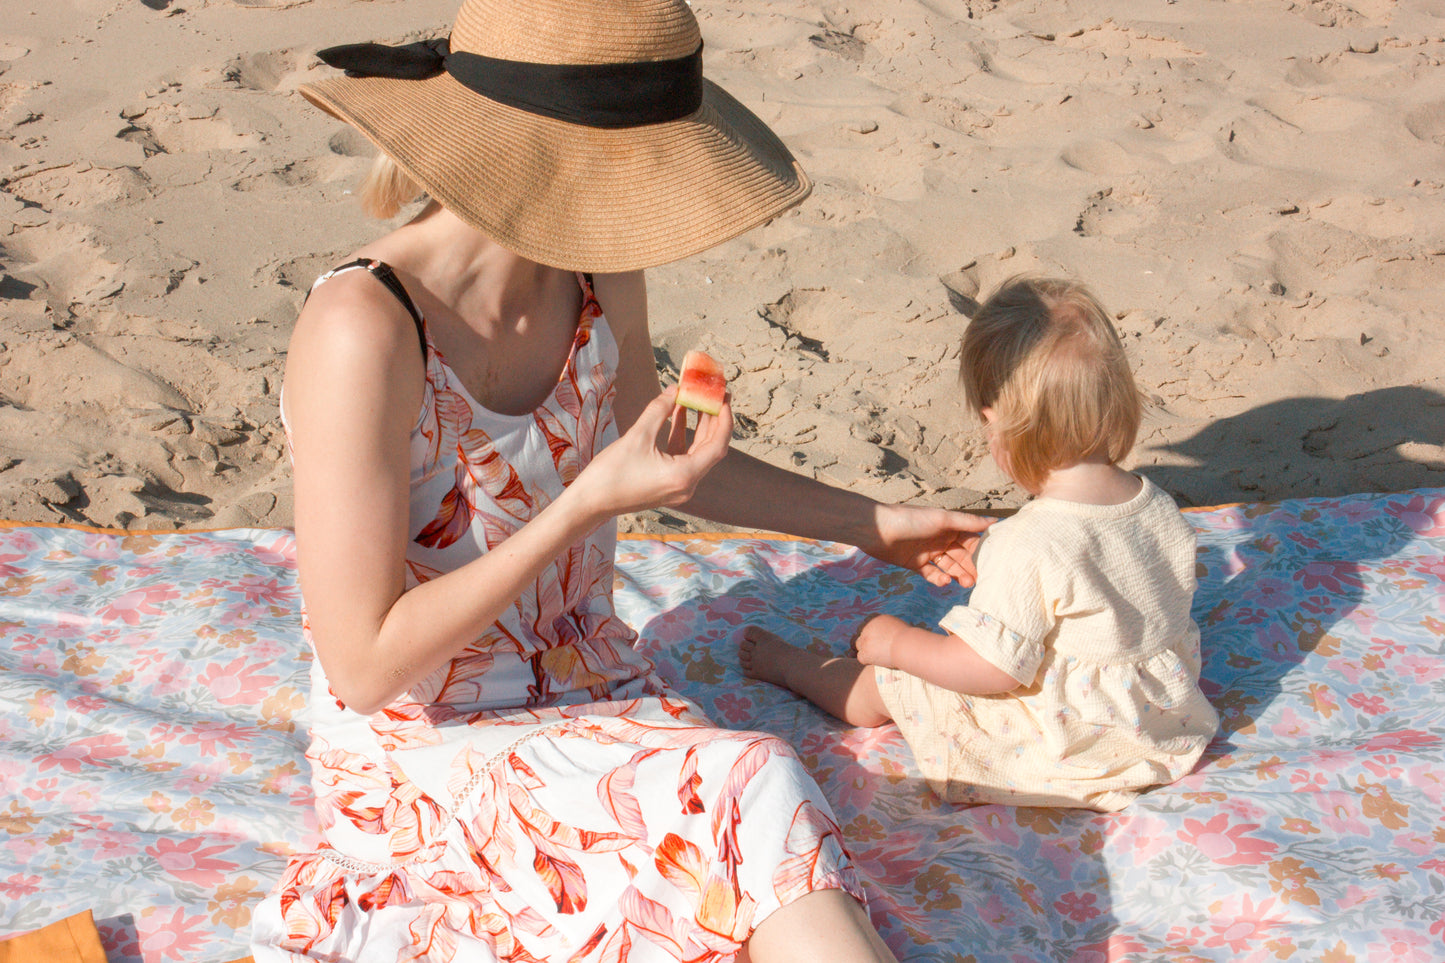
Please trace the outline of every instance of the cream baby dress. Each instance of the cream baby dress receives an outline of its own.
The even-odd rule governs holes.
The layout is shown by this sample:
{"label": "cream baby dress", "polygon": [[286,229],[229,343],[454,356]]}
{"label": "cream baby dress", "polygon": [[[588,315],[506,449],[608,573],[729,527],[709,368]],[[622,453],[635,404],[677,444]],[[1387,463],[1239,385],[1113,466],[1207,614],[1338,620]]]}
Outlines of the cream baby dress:
{"label": "cream baby dress", "polygon": [[1140,493],[1124,504],[1099,506],[1040,497],[988,530],[977,556],[978,581],[967,603],[951,609],[940,622],[942,629],[962,638],[982,657],[1020,682],[1021,688],[1002,694],[968,697],[894,669],[877,669],[876,677],[883,700],[911,748],[924,777],[938,794],[951,802],[1123,809],[1145,787],[1172,782],[1190,771],[1217,730],[1219,717],[1199,689],[1199,631],[1189,612],[1196,585],[1194,533],[1168,495],[1144,478]]}

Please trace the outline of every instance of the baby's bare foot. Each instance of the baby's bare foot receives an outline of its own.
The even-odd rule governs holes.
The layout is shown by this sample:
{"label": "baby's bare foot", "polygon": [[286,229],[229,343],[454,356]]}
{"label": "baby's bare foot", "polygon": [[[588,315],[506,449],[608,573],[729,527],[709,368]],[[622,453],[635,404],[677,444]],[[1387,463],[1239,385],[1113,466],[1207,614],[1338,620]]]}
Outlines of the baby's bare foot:
{"label": "baby's bare foot", "polygon": [[739,659],[745,676],[788,688],[787,676],[789,667],[797,664],[811,654],[788,643],[772,632],[753,626],[747,626],[739,643]]}

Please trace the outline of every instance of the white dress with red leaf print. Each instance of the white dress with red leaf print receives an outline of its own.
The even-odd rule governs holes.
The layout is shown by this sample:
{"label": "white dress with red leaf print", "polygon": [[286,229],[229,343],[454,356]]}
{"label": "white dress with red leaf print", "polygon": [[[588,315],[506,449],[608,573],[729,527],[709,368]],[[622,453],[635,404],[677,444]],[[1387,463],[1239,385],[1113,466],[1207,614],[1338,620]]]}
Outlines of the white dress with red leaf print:
{"label": "white dress with red leaf print", "polygon": [[[605,526],[556,560],[489,631],[383,711],[367,718],[341,707],[314,662],[310,758],[324,848],[296,856],[253,920],[253,951],[258,962],[301,958],[358,961],[556,961],[729,960],[766,914],[817,888],[841,888],[863,898],[830,809],[788,745],[769,735],[715,729],[693,704],[667,691],[612,608],[615,527]],[[489,411],[471,399],[428,338],[424,403],[411,437],[411,585],[456,568],[498,544],[554,498],[617,433],[611,414],[617,347],[585,277],[584,302],[569,360],[553,394],[533,413],[513,417]]]}

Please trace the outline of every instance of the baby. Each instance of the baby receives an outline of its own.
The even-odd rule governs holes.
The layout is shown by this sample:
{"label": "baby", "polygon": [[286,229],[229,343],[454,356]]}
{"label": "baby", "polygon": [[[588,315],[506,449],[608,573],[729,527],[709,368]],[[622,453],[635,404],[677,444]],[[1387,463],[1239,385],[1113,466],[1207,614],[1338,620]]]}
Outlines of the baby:
{"label": "baby", "polygon": [[739,650],[744,673],[790,689],[852,725],[871,726],[896,721],[929,785],[949,802],[1123,809],[1146,787],[1171,782],[1189,773],[1218,728],[1218,717],[1199,689],[1199,631],[1190,614],[1195,585],[1195,534],[1167,493],[1117,465],[1133,447],[1142,407],[1119,336],[1097,299],[1082,286],[1062,280],[1014,278],[984,302],[963,338],[961,373],[967,404],[985,423],[992,456],[1001,469],[1036,498],[988,530],[976,554],[977,582],[967,603],[950,609],[935,632],[884,614],[867,619],[855,637],[856,657],[830,658],[801,649],[754,625],[746,628]]}

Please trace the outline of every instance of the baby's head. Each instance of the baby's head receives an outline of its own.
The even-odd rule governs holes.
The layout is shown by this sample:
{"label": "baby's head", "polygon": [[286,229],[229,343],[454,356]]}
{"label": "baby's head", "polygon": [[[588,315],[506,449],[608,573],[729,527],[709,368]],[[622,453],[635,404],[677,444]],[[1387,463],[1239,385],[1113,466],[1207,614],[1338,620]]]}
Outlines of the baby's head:
{"label": "baby's head", "polygon": [[1050,472],[1088,460],[1103,459],[1114,465],[1133,447],[1143,408],[1119,336],[1102,306],[1086,288],[1072,281],[1016,276],[1003,284],[982,305],[963,336],[961,375],[969,407],[988,422],[996,458],[1013,479],[1028,491],[1037,492]]}

